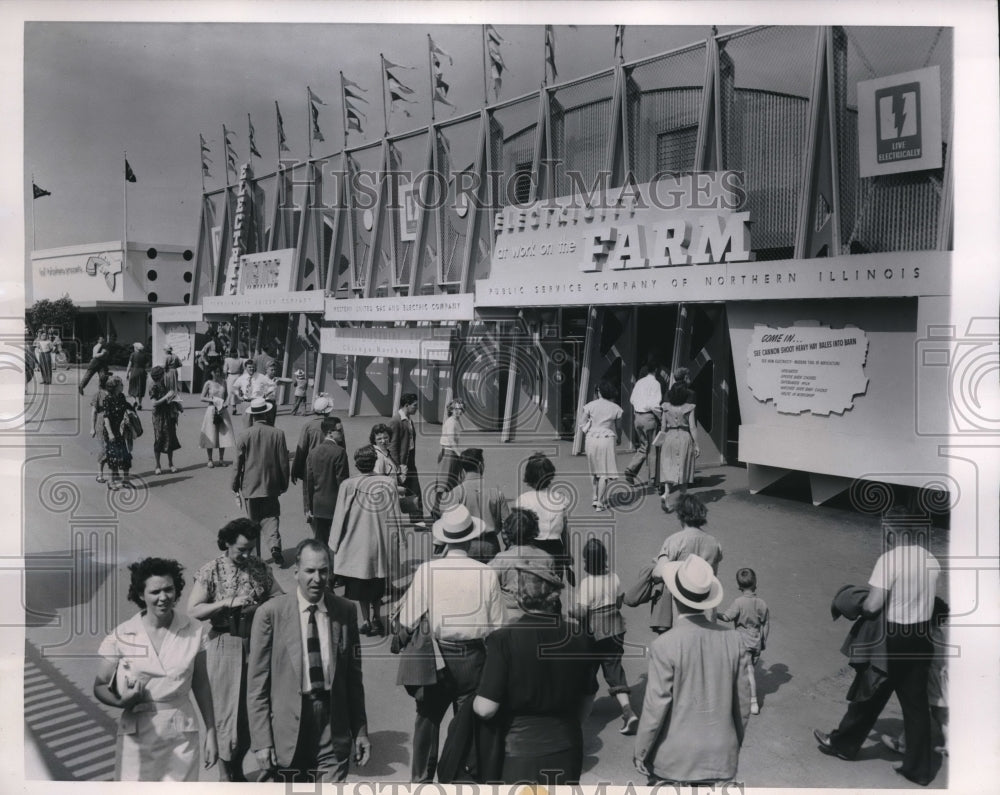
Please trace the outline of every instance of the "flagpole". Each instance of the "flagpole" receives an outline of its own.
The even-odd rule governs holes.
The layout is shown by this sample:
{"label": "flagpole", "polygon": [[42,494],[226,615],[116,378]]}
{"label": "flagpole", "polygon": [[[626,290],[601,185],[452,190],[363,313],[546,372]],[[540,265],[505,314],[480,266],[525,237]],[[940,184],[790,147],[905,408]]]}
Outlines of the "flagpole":
{"label": "flagpole", "polygon": [[32,253],[36,247],[35,234],[34,205],[36,200],[34,195],[35,193],[35,188],[34,175],[32,171],[31,177],[32,189],[31,210],[30,215],[32,235]]}
{"label": "flagpole", "polygon": [[380,53],[381,75],[382,85],[383,89],[382,94],[383,103],[384,133],[383,137],[387,137],[388,133],[388,115],[386,101],[386,72],[384,55]]}
{"label": "flagpole", "polygon": [[483,76],[484,98],[484,105],[489,104],[488,95],[488,82],[489,62],[487,46],[486,25],[481,26],[483,57]]}
{"label": "flagpole", "polygon": [[313,125],[312,113],[311,90],[309,86],[307,86],[307,115],[308,119],[307,124],[307,129],[308,153],[307,160],[312,160],[312,147]]}
{"label": "flagpole", "polygon": [[222,125],[223,133],[224,155],[226,166],[226,187],[230,185],[229,176],[230,171],[229,164],[229,146],[225,124]]}
{"label": "flagpole", "polygon": [[436,89],[433,68],[433,55],[431,51],[431,37],[429,33],[427,34],[428,46],[428,61],[430,82],[431,104],[431,122],[433,123],[435,119],[435,103]]}
{"label": "flagpole", "polygon": [[276,99],[275,101],[276,111],[276,138],[277,142],[276,147],[276,169],[280,172],[281,164],[281,131],[278,119],[278,115],[279,111]]}
{"label": "flagpole", "polygon": [[339,77],[341,90],[342,106],[343,139],[344,141],[343,148],[346,150],[348,143],[348,127],[346,101],[346,90],[342,71],[339,71]]}
{"label": "flagpole", "polygon": [[549,26],[543,26],[543,74],[542,85],[544,88],[547,84],[547,62],[548,38],[548,32]]}
{"label": "flagpole", "polygon": [[202,144],[202,137],[199,132],[199,152],[201,168],[201,175],[202,193],[205,194],[205,179],[204,156],[204,152],[201,148]]}
{"label": "flagpole", "polygon": [[127,268],[127,151],[123,150],[123,236],[122,240],[123,260],[122,259],[123,271]]}

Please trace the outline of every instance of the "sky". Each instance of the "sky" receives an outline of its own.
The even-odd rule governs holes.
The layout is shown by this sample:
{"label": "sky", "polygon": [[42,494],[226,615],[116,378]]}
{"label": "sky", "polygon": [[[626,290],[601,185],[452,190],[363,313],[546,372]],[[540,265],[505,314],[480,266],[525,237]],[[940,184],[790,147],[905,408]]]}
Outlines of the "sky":
{"label": "sky", "polygon": [[[34,240],[37,249],[122,238],[123,224],[123,173],[125,153],[138,181],[128,185],[128,238],[193,246],[197,232],[201,178],[198,134],[204,135],[212,152],[210,189],[225,184],[222,125],[229,127],[240,164],[248,158],[248,112],[263,160],[253,159],[258,173],[274,170],[277,154],[275,101],[279,102],[292,157],[306,158],[308,142],[307,86],[327,104],[319,107],[319,124],[326,141],[313,143],[313,156],[338,152],[344,139],[338,71],[368,90],[367,120],[363,135],[351,132],[350,145],[379,139],[383,131],[379,52],[394,63],[414,68],[394,70],[397,77],[414,90],[414,104],[398,104],[389,119],[390,134],[422,127],[431,121],[427,34],[454,59],[442,63],[454,109],[437,104],[439,120],[482,108],[484,88],[481,26],[433,24],[291,24],[35,22],[25,27],[25,168],[28,178],[53,194],[34,202]],[[500,99],[517,97],[537,89],[542,80],[544,25],[495,25],[506,65]],[[555,26],[559,82],[612,67],[614,25],[561,27]],[[626,27],[626,56],[629,61],[705,39],[712,28],[706,26]]]}

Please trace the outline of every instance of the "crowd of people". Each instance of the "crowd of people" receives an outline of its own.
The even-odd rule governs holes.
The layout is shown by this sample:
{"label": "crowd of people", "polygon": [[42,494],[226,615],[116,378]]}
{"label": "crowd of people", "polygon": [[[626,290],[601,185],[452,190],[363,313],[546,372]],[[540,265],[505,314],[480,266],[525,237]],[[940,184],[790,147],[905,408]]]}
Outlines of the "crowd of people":
{"label": "crowd of people", "polygon": [[[198,756],[207,767],[219,761],[221,780],[245,781],[244,759],[252,752],[262,779],[343,781],[352,765],[363,766],[373,754],[362,673],[361,636],[388,637],[399,662],[397,682],[414,701],[410,781],[576,784],[583,770],[584,726],[603,678],[621,713],[620,733],[634,737],[634,767],[646,783],[707,784],[733,780],[750,716],[761,711],[754,672],[768,639],[770,615],[751,567],[734,570],[739,595],[723,610],[722,545],[709,531],[707,505],[686,490],[685,468],[693,468],[693,401],[683,380],[669,387],[654,424],[637,418],[652,451],[656,433],[666,435],[658,458],[666,506],[679,523],[639,572],[616,572],[610,538],[574,538],[570,505],[549,456],[535,452],[523,464],[524,491],[512,500],[490,481],[483,449],[460,447],[462,404],[449,403],[436,482],[423,493],[416,465],[415,394],[405,394],[390,421],[374,423],[367,442],[351,450],[329,396],[318,395],[294,449],[274,424],[275,404],[236,385],[255,382],[256,368],[248,361],[239,375],[215,363],[201,398],[208,404],[201,434],[215,448],[236,447],[231,490],[247,514],[218,530],[219,555],[197,569],[185,616],[175,611],[185,581],[176,561],[149,558],[133,565],[129,597],[142,609],[105,640],[93,692],[102,703],[122,709],[116,774],[129,780],[190,780],[198,777]],[[887,661],[853,702],[837,731],[815,734],[822,750],[852,759],[893,691],[904,706],[905,738],[890,738],[904,754],[903,776],[928,784],[931,737],[928,692],[934,582],[922,581],[918,607],[912,603],[917,573],[933,559],[917,537],[905,536],[890,512],[885,525],[903,553],[879,561],[858,609],[863,621],[887,621]],[[622,412],[604,383],[583,414],[596,510],[607,502],[607,479],[615,477],[613,446]],[[263,544],[273,565],[284,566],[279,497],[300,480],[309,536],[294,548],[294,593],[283,593],[261,553]],[[648,671],[641,707],[634,702],[622,662],[627,635],[621,605],[649,605]],[[115,431],[131,424],[121,379],[111,375],[93,416],[103,415],[107,465],[127,478],[130,447]],[[176,421],[161,367],[150,370],[156,453],[171,455]],[[225,376],[232,375],[248,426],[234,431]],[[435,552],[413,568],[414,533],[430,532]],[[200,743],[191,692],[207,729]],[[449,710],[454,713],[443,745],[439,732]],[[635,477],[646,458],[639,455],[625,472]],[[136,646],[147,648],[141,662],[134,659]]]}

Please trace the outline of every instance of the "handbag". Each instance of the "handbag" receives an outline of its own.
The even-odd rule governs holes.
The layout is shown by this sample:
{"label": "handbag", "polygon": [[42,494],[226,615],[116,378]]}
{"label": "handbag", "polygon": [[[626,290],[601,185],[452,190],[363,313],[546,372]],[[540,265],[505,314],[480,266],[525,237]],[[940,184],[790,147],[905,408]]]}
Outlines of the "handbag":
{"label": "handbag", "polygon": [[125,416],[132,435],[134,438],[138,438],[142,436],[144,431],[142,423],[138,413],[132,408],[130,407],[126,409]]}
{"label": "handbag", "polygon": [[666,431],[661,430],[657,433],[652,442],[652,446],[657,447],[662,447],[666,440]]}

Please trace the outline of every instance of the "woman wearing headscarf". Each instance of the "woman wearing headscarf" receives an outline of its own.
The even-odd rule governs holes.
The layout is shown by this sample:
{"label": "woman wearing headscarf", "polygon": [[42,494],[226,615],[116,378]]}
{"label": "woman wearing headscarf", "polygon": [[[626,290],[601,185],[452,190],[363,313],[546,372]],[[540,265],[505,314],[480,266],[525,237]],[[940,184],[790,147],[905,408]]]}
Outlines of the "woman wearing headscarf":
{"label": "woman wearing headscarf", "polygon": [[174,390],[168,390],[164,382],[164,368],[157,366],[150,371],[152,382],[149,389],[149,396],[152,402],[152,419],[154,442],[154,452],[156,464],[155,474],[161,474],[161,454],[166,452],[169,469],[172,473],[178,472],[173,462],[173,452],[181,447],[176,431],[179,408]]}

